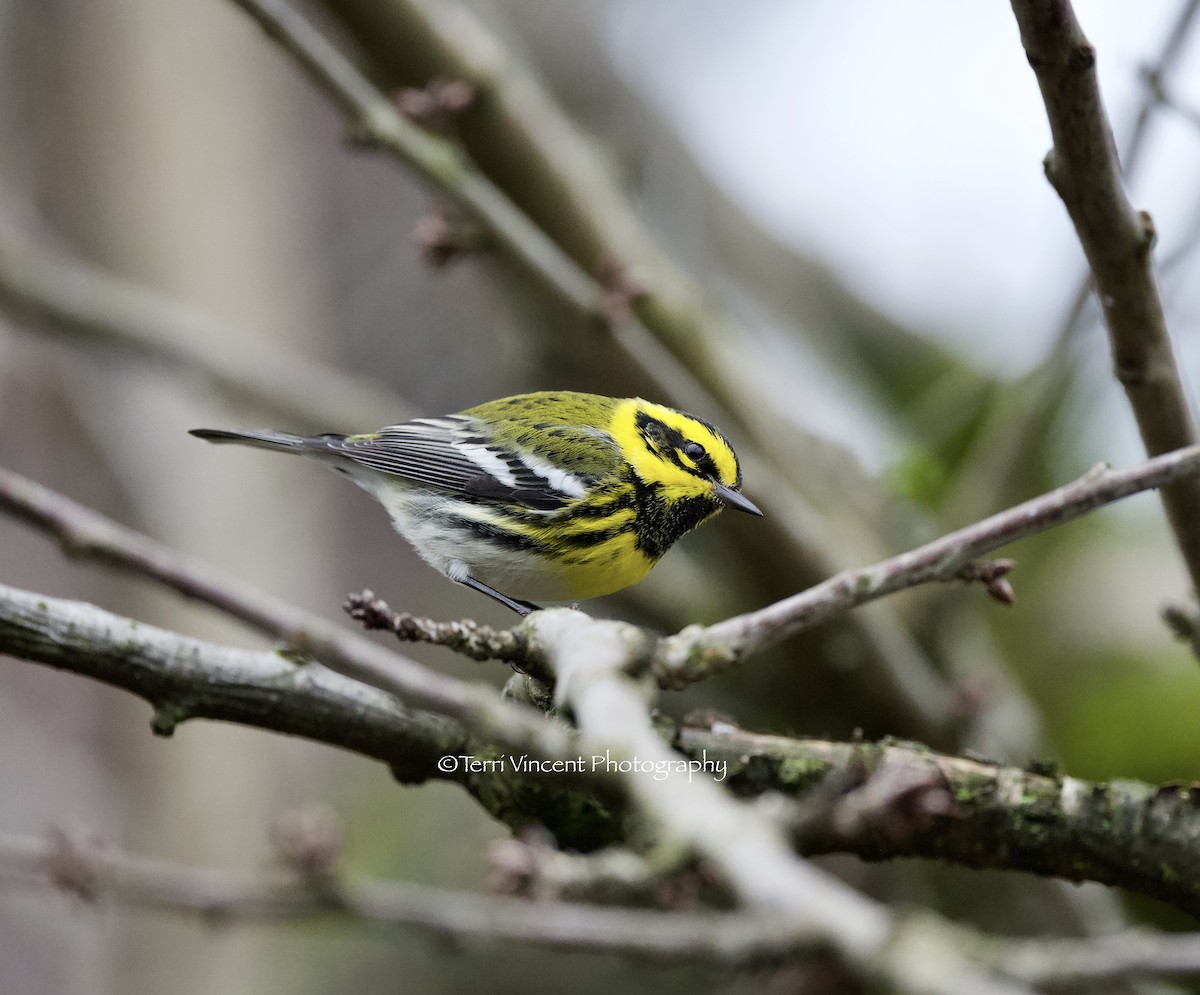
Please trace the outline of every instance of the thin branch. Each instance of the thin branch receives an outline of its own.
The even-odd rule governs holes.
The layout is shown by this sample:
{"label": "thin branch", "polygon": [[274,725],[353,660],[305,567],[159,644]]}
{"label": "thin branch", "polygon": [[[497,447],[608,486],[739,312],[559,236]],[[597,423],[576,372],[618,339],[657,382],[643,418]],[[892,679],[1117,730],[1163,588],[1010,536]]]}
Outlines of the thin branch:
{"label": "thin branch", "polygon": [[[710,290],[670,259],[658,244],[591,137],[584,134],[496,32],[469,5],[449,0],[434,4],[411,0],[393,0],[388,4],[325,2],[321,6],[344,27],[370,61],[372,77],[390,85],[422,87],[437,78],[466,81],[479,97],[455,127],[478,170],[504,190],[547,236],[596,281],[601,301],[623,296],[636,320],[610,321],[616,341],[676,402],[688,408],[699,392],[715,398],[744,425],[770,430],[758,436],[771,439],[779,425],[793,420],[762,391],[759,373],[745,348],[747,333],[716,308]],[[793,470],[767,452],[784,473]]]}
{"label": "thin branch", "polygon": [[0,305],[16,317],[37,323],[48,333],[84,347],[142,361],[213,388],[234,404],[249,404],[298,429],[324,430],[388,424],[403,416],[408,405],[385,389],[330,367],[276,350],[255,347],[247,337],[162,295],[80,261],[75,261],[6,230],[0,233]]}
{"label": "thin branch", "polygon": [[[869,566],[845,570],[815,586],[765,608],[704,627],[692,626],[659,640],[647,650],[656,679],[662,689],[678,689],[704,679],[795,634],[891,593],[930,582],[979,582],[995,600],[1011,605],[1015,596],[1008,578],[1015,561],[981,559],[999,548],[1067,523],[1118,500],[1200,474],[1200,446],[1193,446],[1117,470],[1099,465],[1074,482],[906,552]],[[514,643],[512,634],[477,625],[439,624],[391,611],[384,601],[365,591],[348,601],[348,611],[370,628],[387,629],[403,640],[429,642],[450,647],[476,660],[488,657],[540,671],[547,651],[529,631]]]}
{"label": "thin branch", "polygon": [[[1090,267],[1109,333],[1115,375],[1124,387],[1148,454],[1154,455],[1197,443],[1197,430],[1177,367],[1154,272],[1152,249],[1155,231],[1148,215],[1135,211],[1126,194],[1111,132],[1096,78],[1096,54],[1081,30],[1069,0],[1011,0],[1025,51],[1038,79],[1055,145],[1045,161],[1046,174],[1070,215]],[[1200,481],[1190,479],[1163,490],[1162,500],[1195,589],[1200,591]]]}
{"label": "thin branch", "polygon": [[[1200,9],[1200,0],[1184,0],[1176,18],[1168,29],[1154,64],[1144,68],[1142,75],[1147,84],[1143,97],[1128,131],[1128,138],[1118,157],[1127,182],[1131,181],[1141,161],[1155,113],[1164,102],[1163,87],[1185,45]],[[1059,352],[1074,339],[1082,321],[1086,306],[1093,292],[1090,274],[1081,279],[1056,341],[1055,352]]]}
{"label": "thin branch", "polygon": [[459,783],[493,816],[516,830],[532,823],[551,827],[562,845],[590,849],[611,844],[621,836],[628,807],[614,778],[586,766],[564,726],[531,709],[498,698],[493,689],[483,689],[490,713],[459,721],[401,703],[390,695],[283,650],[259,653],[212,644],[112,614],[94,606],[0,586],[0,653],[96,679],[145,699],[154,709],[151,730],[169,736],[180,723],[196,718],[223,720],[305,737],[385,761],[397,779],[408,784],[437,779]]}
{"label": "thin branch", "polygon": [[1072,483],[914,549],[871,566],[843,571],[814,587],[765,608],[704,627],[693,626],[661,641],[654,668],[662,685],[678,688],[705,678],[800,631],[819,624],[839,614],[899,590],[934,581],[954,581],[971,569],[974,561],[1003,546],[1063,524],[1100,507],[1139,492],[1195,479],[1200,472],[1200,446],[1191,446],[1118,471],[1099,466]]}
{"label": "thin branch", "polygon": [[1147,89],[1149,90],[1158,106],[1165,108],[1180,118],[1195,130],[1200,130],[1200,110],[1191,104],[1183,101],[1168,90],[1161,77],[1150,70],[1143,74]]}
{"label": "thin branch", "polygon": [[514,630],[497,629],[469,620],[441,622],[403,612],[393,612],[385,601],[368,589],[349,595],[343,607],[347,614],[369,630],[390,632],[403,642],[443,646],[467,658],[478,661],[499,661],[512,664],[536,665],[537,661],[523,635]]}
{"label": "thin branch", "polygon": [[[620,844],[587,853],[561,850],[547,827],[539,827],[539,831],[529,831],[512,838],[495,841],[489,846],[488,859],[495,891],[540,900],[583,900],[595,903],[689,907],[696,899],[700,886],[684,890],[679,884],[682,869],[677,861],[657,861]],[[698,881],[701,875],[695,873],[691,876]]]}
{"label": "thin branch", "polygon": [[1143,75],[1152,85],[1139,105],[1125,145],[1120,154],[1119,160],[1126,178],[1130,177],[1140,163],[1142,154],[1147,146],[1146,139],[1158,99],[1154,87],[1163,83],[1174,70],[1177,60],[1186,49],[1186,43],[1200,12],[1200,0],[1182,0],[1177,15],[1168,28],[1154,64],[1144,67]]}
{"label": "thin branch", "polygon": [[8,470],[0,469],[0,511],[6,511],[56,540],[66,554],[153,580],[191,600],[210,605],[266,634],[282,640],[293,653],[318,660],[333,671],[388,692],[409,705],[450,717],[496,742],[518,750],[530,749],[548,756],[565,756],[570,741],[567,729],[535,712],[497,699],[491,687],[466,683],[428,669],[326,620],[269,595],[181,554]]}
{"label": "thin branch", "polygon": [[647,714],[642,690],[624,672],[637,658],[647,637],[638,629],[611,622],[598,622],[568,611],[552,610],[531,615],[530,626],[557,676],[556,701],[574,712],[584,743],[596,742],[630,765],[625,780],[635,804],[666,837],[714,864],[748,908],[775,912],[782,919],[827,931],[839,952],[860,966],[878,954],[892,926],[887,911],[818,870],[793,858],[778,828],[751,814],[750,810],[727,797],[710,779],[656,778],[652,772],[676,759],[660,739]]}
{"label": "thin branch", "polygon": [[[467,6],[447,1],[436,5],[397,0],[386,5],[325,3],[329,13],[347,26],[361,50],[370,54],[375,76],[422,88],[438,77],[467,83],[478,97],[455,124],[467,154],[457,144],[445,143],[457,156],[451,179],[438,173],[439,157],[427,166],[421,156],[390,145],[395,108],[351,63],[281,0],[233,0],[290,53],[346,113],[356,134],[364,117],[387,119],[379,134],[382,146],[469,212],[510,255],[526,243],[528,267],[543,289],[565,304],[604,324],[614,344],[654,383],[663,399],[690,409],[711,408],[714,397],[734,419],[758,438],[774,438],[780,425],[794,423],[794,412],[783,410],[761,387],[760,369],[745,347],[748,334],[714,306],[710,292],[661,251],[603,158],[496,34]],[[750,440],[737,439],[745,463],[759,462],[799,484],[806,476],[772,446],[755,451]],[[807,531],[786,525],[793,543],[825,563],[837,553],[822,541],[819,528]],[[504,199],[504,210],[484,211],[465,196],[467,181]],[[862,634],[874,652],[886,655],[886,649],[865,629]],[[417,131],[422,141],[444,141]],[[406,131],[416,127],[401,117]]]}

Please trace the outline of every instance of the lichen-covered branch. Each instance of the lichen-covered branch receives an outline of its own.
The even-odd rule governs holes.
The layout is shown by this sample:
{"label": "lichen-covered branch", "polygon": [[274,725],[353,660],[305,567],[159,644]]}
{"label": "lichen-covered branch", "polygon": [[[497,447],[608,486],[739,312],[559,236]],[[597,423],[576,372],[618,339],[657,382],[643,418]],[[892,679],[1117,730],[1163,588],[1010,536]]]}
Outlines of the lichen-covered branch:
{"label": "lichen-covered branch", "polygon": [[49,597],[0,585],[0,652],[98,680],[141,697],[154,708],[152,730],[159,735],[170,735],[179,723],[196,718],[227,721],[324,742],[382,760],[405,780],[423,781],[434,772],[437,756],[467,750],[470,738],[462,725],[435,714],[410,708],[387,693],[336,673],[315,662],[302,663],[286,653],[243,650],[195,639],[109,613],[90,604]]}
{"label": "lichen-covered branch", "polygon": [[[1088,261],[1109,334],[1115,376],[1124,387],[1148,454],[1154,455],[1197,443],[1196,423],[1178,369],[1157,284],[1152,251],[1155,233],[1149,216],[1134,209],[1124,189],[1120,166],[1096,75],[1096,53],[1080,27],[1069,0],[1011,0],[1028,60],[1038,79],[1054,144],[1045,162],[1046,175],[1066,206]],[[1162,500],[1195,589],[1200,590],[1200,480],[1188,479],[1163,490]]]}
{"label": "lichen-covered branch", "polygon": [[[675,738],[676,746],[688,755],[726,760],[730,785],[741,792],[780,791],[802,802],[831,783],[839,786],[839,795],[796,826],[794,837],[804,853],[850,852],[870,861],[912,856],[934,858],[969,867],[1017,870],[1075,881],[1095,881],[1153,897],[1200,918],[1200,811],[1195,804],[1200,785],[1174,784],[1159,786],[1133,781],[1089,782],[1063,775],[1053,768],[1026,770],[937,753],[907,743],[840,743],[759,735],[739,730],[680,729]],[[898,770],[929,775],[928,781],[906,776],[898,781],[906,790],[866,809],[854,794],[882,776],[895,782]],[[928,806],[928,792],[941,789],[952,802],[951,809]],[[865,796],[879,797],[875,786]]]}
{"label": "lichen-covered branch", "polygon": [[384,761],[399,780],[412,783],[436,779],[458,782],[493,816],[515,829],[534,823],[549,826],[564,845],[589,849],[620,838],[625,808],[612,780],[599,775],[586,784],[562,774],[545,775],[539,763],[579,759],[579,749],[551,751],[573,741],[560,723],[503,700],[490,688],[475,689],[491,701],[490,709],[469,711],[455,720],[433,711],[407,705],[389,693],[344,676],[288,650],[253,652],[198,640],[107,612],[93,605],[51,597],[0,585],[0,653],[79,674],[127,691],[148,701],[154,709],[152,730],[168,736],[179,723],[196,718],[228,721],[275,732],[301,736]]}

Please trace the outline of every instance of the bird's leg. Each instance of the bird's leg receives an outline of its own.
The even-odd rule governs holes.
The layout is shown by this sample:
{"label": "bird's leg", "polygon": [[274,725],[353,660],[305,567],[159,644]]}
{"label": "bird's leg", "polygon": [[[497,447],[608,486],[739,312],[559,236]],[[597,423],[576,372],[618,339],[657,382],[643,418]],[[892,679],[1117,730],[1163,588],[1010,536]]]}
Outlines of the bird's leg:
{"label": "bird's leg", "polygon": [[522,616],[526,616],[535,611],[540,607],[529,602],[512,599],[491,587],[468,575],[458,582],[495,600]]}

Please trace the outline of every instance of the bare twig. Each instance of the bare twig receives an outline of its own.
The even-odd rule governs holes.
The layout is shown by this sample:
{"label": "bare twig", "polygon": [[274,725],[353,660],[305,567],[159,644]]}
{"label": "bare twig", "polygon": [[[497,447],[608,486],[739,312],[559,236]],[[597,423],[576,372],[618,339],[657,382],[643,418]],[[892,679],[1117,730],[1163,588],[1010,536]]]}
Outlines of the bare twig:
{"label": "bare twig", "polygon": [[1177,61],[1186,48],[1186,43],[1200,11],[1200,0],[1183,0],[1176,17],[1167,29],[1164,39],[1154,63],[1143,68],[1143,76],[1150,85],[1138,108],[1119,160],[1126,177],[1130,177],[1140,162],[1142,154],[1146,147],[1146,139],[1159,97],[1157,88],[1163,84],[1174,69]]}
{"label": "bare twig", "polygon": [[[846,570],[809,589],[768,607],[704,627],[690,627],[659,641],[653,655],[655,677],[665,690],[693,684],[798,632],[893,592],[931,582],[981,582],[992,597],[1008,605],[1015,599],[1008,575],[1016,564],[1011,559],[980,559],[998,548],[1058,526],[1126,497],[1200,474],[1200,447],[1189,447],[1117,471],[1099,465],[1074,482],[905,553],[866,567]],[[541,668],[545,650],[535,640],[471,626],[445,625],[394,613],[367,591],[353,599],[354,614],[405,639],[445,645],[475,659],[490,658]]]}
{"label": "bare twig", "polygon": [[1194,604],[1168,603],[1161,609],[1161,617],[1177,639],[1188,643],[1194,655],[1200,658],[1200,614]]}
{"label": "bare twig", "polygon": [[[1141,161],[1151,123],[1158,106],[1165,103],[1163,89],[1191,31],[1200,8],[1200,0],[1184,0],[1175,21],[1169,26],[1155,62],[1144,68],[1142,75],[1147,85],[1143,97],[1128,131],[1128,137],[1118,157],[1127,182],[1131,181]],[[1073,340],[1081,324],[1087,303],[1093,292],[1090,274],[1081,279],[1058,336],[1055,347],[1056,354]]]}
{"label": "bare twig", "polygon": [[494,891],[539,900],[580,898],[593,902],[681,907],[663,895],[678,894],[678,888],[664,886],[664,872],[669,873],[678,867],[664,868],[641,854],[619,845],[585,854],[560,850],[550,833],[540,826],[512,838],[495,841],[488,849]]}
{"label": "bare twig", "polygon": [[[1154,229],[1148,215],[1136,211],[1128,199],[1095,72],[1096,53],[1083,34],[1068,0],[1011,0],[1025,50],[1038,79],[1055,145],[1045,161],[1046,174],[1069,212],[1090,267],[1109,332],[1115,374],[1124,387],[1148,454],[1159,454],[1198,442],[1196,427],[1178,371],[1155,277],[1152,252]],[[1162,500],[1195,589],[1200,590],[1200,481],[1190,479],[1163,490]]]}
{"label": "bare twig", "polygon": [[1152,87],[1160,104],[1182,119],[1194,129],[1200,130],[1200,110],[1169,93],[1160,80],[1154,78],[1148,81],[1148,85]]}
{"label": "bare twig", "polygon": [[[643,372],[679,403],[715,395],[743,424],[775,427],[788,419],[760,392],[757,371],[747,363],[735,328],[708,308],[704,288],[669,263],[655,247],[634,209],[584,139],[468,8],[446,6],[441,15],[423,5],[398,4],[394,14],[410,28],[419,24],[429,43],[422,54],[447,56],[446,76],[484,93],[472,109],[475,120],[502,105],[504,141],[489,129],[489,144],[518,159],[519,185],[533,181],[539,193],[534,203],[553,205],[536,220],[462,150],[464,146],[414,125],[347,57],[284,0],[233,0],[294,58],[312,80],[343,109],[353,138],[380,149],[416,172],[485,229],[495,244],[564,305],[611,330],[613,343],[636,361]],[[366,43],[395,38],[393,31],[375,31]],[[333,16],[353,19],[353,12],[332,4]],[[386,20],[394,13],[380,7],[371,17]],[[651,285],[641,280],[647,270],[655,271]],[[623,274],[615,287],[613,273]]]}
{"label": "bare twig", "polygon": [[[608,319],[630,310],[632,319],[612,324],[616,342],[678,403],[689,408],[699,392],[715,398],[744,425],[763,429],[759,438],[771,438],[793,418],[762,391],[760,374],[746,352],[747,334],[716,307],[708,289],[669,258],[646,227],[642,215],[615,181],[611,166],[512,50],[469,5],[445,0],[438,4],[400,0],[384,5],[326,2],[321,6],[344,27],[370,62],[372,78],[386,80],[390,85],[423,86],[433,78],[465,80],[475,88],[480,98],[461,122],[459,135],[478,170],[506,191],[542,231],[596,281],[593,292]],[[781,471],[800,478],[785,461],[775,460]],[[610,276],[624,274],[616,288]]]}
{"label": "bare twig", "polygon": [[638,769],[653,771],[674,758],[649,721],[642,689],[623,673],[639,657],[646,638],[639,630],[616,623],[595,621],[570,610],[554,609],[531,615],[529,624],[557,675],[556,701],[574,712],[585,743],[596,742],[630,765],[627,781],[631,797],[665,835],[714,864],[727,878],[732,889],[749,908],[768,910],[787,920],[828,931],[840,951],[859,964],[874,956],[885,942],[890,926],[886,911],[808,865],[793,860],[781,833],[723,794],[711,780],[672,777],[638,776]]}
{"label": "bare twig", "polygon": [[497,660],[508,663],[530,664],[534,662],[522,629],[498,630],[471,620],[444,622],[414,616],[406,612],[394,612],[385,601],[368,589],[348,596],[343,608],[349,616],[359,622],[367,629],[389,631],[401,641],[442,646],[468,658],[480,661]]}
{"label": "bare twig", "polygon": [[1099,466],[1075,482],[875,565],[843,571],[816,586],[770,606],[705,627],[693,626],[661,641],[654,668],[663,686],[679,687],[700,680],[787,637],[889,593],[928,582],[955,580],[977,559],[1005,545],[1071,521],[1099,507],[1148,489],[1164,487],[1200,475],[1200,446],[1192,446],[1117,471]]}

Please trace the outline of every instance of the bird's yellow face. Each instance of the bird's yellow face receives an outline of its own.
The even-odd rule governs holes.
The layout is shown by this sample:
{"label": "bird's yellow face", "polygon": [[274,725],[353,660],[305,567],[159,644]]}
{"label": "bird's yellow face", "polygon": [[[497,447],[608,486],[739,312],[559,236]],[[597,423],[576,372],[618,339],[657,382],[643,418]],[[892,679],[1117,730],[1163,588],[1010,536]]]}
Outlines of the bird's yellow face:
{"label": "bird's yellow face", "polygon": [[737,458],[728,442],[718,429],[706,422],[670,408],[637,399],[620,402],[616,410],[610,430],[637,475],[644,483],[657,486],[669,501],[690,498],[708,498],[748,511],[757,509],[737,492],[741,484],[741,473]]}

